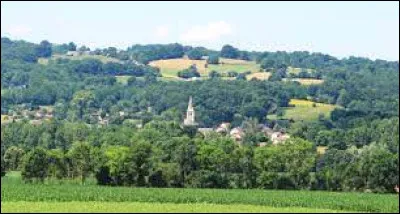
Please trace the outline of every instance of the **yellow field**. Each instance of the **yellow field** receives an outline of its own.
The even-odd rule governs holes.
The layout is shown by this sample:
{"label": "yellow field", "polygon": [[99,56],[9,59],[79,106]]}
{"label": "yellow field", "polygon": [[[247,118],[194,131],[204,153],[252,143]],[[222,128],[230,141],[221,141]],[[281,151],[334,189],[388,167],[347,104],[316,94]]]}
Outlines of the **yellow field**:
{"label": "yellow field", "polygon": [[[58,55],[54,55],[50,58],[53,60],[60,58],[74,60],[92,59],[96,59],[101,61],[103,63],[113,62],[117,63],[121,63],[123,62],[117,59],[100,55],[90,55],[74,56]],[[39,58],[38,61],[38,63],[45,65],[47,65],[49,61],[49,59],[45,58]]]}
{"label": "yellow field", "polygon": [[[340,108],[340,106],[320,103],[317,103],[310,101],[306,100],[292,99],[289,103],[295,106],[293,107],[284,108],[284,113],[283,117],[277,117],[277,115],[268,115],[268,119],[274,120],[279,119],[291,119],[295,121],[305,121],[316,120],[318,119],[320,114],[324,115],[325,119],[330,117],[330,113],[336,108]],[[313,105],[315,103],[316,106],[314,108]]]}
{"label": "yellow field", "polygon": [[317,146],[317,153],[322,155],[326,153],[326,151],[328,148],[329,147],[323,146]]}
{"label": "yellow field", "polygon": [[177,73],[182,70],[189,68],[191,65],[196,64],[199,74],[204,77],[209,75],[207,74],[213,70],[214,70],[220,73],[226,73],[230,71],[235,71],[241,73],[248,71],[254,72],[258,72],[260,68],[259,65],[252,61],[237,60],[231,59],[227,59],[221,58],[220,61],[221,64],[217,65],[208,65],[208,68],[205,68],[206,60],[192,60],[184,58],[178,58],[180,59],[159,60],[150,62],[149,65],[151,66],[160,68],[161,74],[162,72],[163,77],[170,77],[177,78]]}
{"label": "yellow field", "polygon": [[296,78],[290,79],[290,80],[285,78],[285,79],[282,80],[285,81],[294,81],[298,82],[302,85],[314,85],[321,84],[325,81],[320,79],[304,78]]}
{"label": "yellow field", "polygon": [[5,115],[1,115],[1,122],[5,122],[7,117],[9,116]]}
{"label": "yellow field", "polygon": [[271,75],[271,73],[269,72],[255,72],[257,73],[253,73],[246,76],[247,80],[252,80],[250,79],[256,78],[260,80],[268,80]]}

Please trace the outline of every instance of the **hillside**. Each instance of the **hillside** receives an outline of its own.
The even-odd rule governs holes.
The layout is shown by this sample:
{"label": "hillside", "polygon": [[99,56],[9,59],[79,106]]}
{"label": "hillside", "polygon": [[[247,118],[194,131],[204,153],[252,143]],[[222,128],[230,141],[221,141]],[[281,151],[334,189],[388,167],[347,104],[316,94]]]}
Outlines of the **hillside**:
{"label": "hillside", "polygon": [[230,71],[234,71],[239,73],[243,73],[248,71],[253,72],[257,72],[261,69],[259,65],[252,61],[239,60],[220,58],[220,64],[216,65],[209,64],[206,69],[206,60],[192,60],[185,58],[176,59],[160,60],[150,62],[149,65],[160,68],[161,74],[165,77],[169,78],[173,77],[173,78],[177,77],[177,73],[182,70],[189,68],[191,65],[195,64],[199,72],[203,77],[207,77],[209,73],[214,70],[221,74],[226,74]]}

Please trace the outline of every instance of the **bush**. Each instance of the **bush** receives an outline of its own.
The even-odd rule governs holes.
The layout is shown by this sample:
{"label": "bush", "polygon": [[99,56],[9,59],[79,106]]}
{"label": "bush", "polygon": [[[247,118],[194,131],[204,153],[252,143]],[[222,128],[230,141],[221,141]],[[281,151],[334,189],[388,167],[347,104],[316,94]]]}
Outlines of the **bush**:
{"label": "bush", "polygon": [[219,64],[219,57],[216,55],[212,55],[208,57],[210,58],[207,59],[207,63],[210,64]]}

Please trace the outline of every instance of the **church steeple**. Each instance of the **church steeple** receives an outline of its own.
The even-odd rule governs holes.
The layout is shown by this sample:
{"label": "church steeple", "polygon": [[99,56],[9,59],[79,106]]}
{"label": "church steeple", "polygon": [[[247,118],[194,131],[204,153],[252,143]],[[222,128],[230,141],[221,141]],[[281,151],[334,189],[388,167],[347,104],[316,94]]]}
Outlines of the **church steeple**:
{"label": "church steeple", "polygon": [[195,121],[195,110],[194,112],[192,97],[190,96],[189,100],[188,107],[185,120],[184,121],[184,125],[193,126],[193,125],[197,125]]}

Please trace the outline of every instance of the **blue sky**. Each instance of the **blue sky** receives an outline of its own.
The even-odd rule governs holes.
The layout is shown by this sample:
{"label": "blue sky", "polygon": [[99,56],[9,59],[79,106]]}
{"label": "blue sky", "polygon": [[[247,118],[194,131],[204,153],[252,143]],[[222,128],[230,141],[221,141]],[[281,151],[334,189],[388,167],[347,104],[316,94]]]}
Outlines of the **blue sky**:
{"label": "blue sky", "polygon": [[287,51],[306,50],[312,52],[321,52],[339,57],[358,56],[399,61],[399,2],[115,2],[5,2],[1,1],[1,35],[16,39],[23,39],[28,41],[37,42],[46,39],[54,43],[62,43],[73,41],[80,45],[84,44],[92,48],[113,46],[124,49],[132,44],[165,43],[178,42],[187,45],[203,46],[218,50],[225,44],[231,44],[241,49],[261,51],[272,51],[283,50]]}

